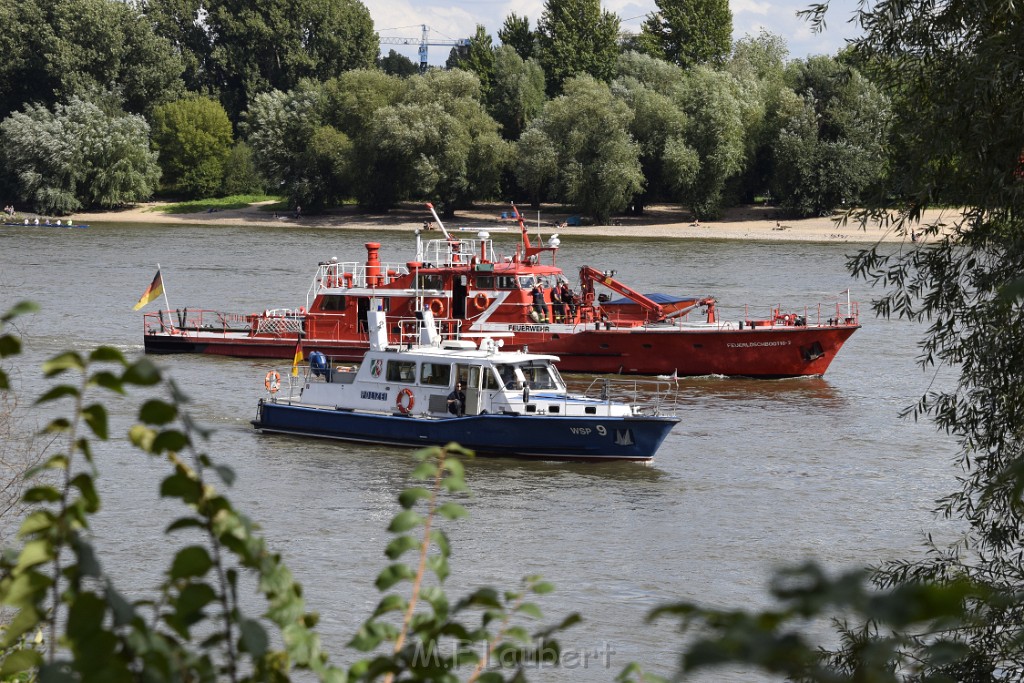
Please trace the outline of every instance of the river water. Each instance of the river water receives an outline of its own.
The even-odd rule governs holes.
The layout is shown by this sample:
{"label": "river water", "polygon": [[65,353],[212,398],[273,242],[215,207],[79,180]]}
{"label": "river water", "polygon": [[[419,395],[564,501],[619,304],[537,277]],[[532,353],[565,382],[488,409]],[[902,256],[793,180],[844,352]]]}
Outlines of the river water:
{"label": "river water", "polygon": [[[848,286],[863,304],[863,328],[847,343],[824,378],[766,381],[699,378],[679,381],[680,422],[649,467],[631,463],[573,464],[481,459],[467,464],[469,519],[446,525],[453,544],[450,598],[482,585],[514,587],[524,575],[540,573],[557,588],[539,601],[549,623],[577,610],[585,621],[560,637],[567,656],[562,666],[530,673],[536,681],[609,681],[631,660],[661,675],[674,672],[681,640],[671,620],[646,625],[644,616],[656,605],[683,600],[737,608],[767,604],[765,586],[773,568],[814,557],[833,570],[921,554],[926,531],[949,537],[955,529],[933,518],[934,500],[954,488],[953,442],[928,424],[898,419],[898,412],[930,387],[947,385],[951,377],[923,373],[915,364],[920,326],[870,317],[867,285],[850,280],[843,265],[856,246],[844,243],[777,243],[563,237],[558,262],[570,275],[582,263],[618,272],[618,278],[642,291],[717,296],[722,316],[739,318],[747,303],[753,315],[777,304],[791,310],[842,299]],[[17,322],[29,348],[16,369],[23,392],[36,395],[39,361],[60,350],[110,344],[133,356],[142,352],[142,314],[131,309],[161,263],[170,305],[244,312],[303,305],[317,261],[365,259],[364,242],[381,241],[381,260],[402,263],[413,257],[412,233],[235,227],[95,225],[88,229],[0,228],[0,311],[25,298],[41,303],[42,313]],[[207,451],[239,475],[230,495],[257,523],[303,584],[310,609],[320,612],[324,645],[338,663],[352,662],[358,656],[344,645],[380,598],[372,582],[385,563],[386,527],[413,463],[408,451],[256,434],[250,425],[271,362],[196,356],[164,356],[156,358],[188,393],[201,423],[216,429]],[[178,509],[155,496],[167,466],[131,451],[123,436],[136,403],[111,401],[114,440],[96,449],[104,507],[94,527],[104,564],[133,598],[147,595],[141,588],[159,583],[170,545],[161,530]],[[727,669],[706,680],[751,680],[750,672]],[[498,233],[495,248],[511,254],[514,238]]]}

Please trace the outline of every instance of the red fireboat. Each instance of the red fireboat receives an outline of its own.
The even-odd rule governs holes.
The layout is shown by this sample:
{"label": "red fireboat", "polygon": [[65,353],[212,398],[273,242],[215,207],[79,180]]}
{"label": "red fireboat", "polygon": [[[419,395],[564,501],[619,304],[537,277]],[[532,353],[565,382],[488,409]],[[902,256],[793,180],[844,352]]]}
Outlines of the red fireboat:
{"label": "red fireboat", "polygon": [[[858,305],[849,300],[798,312],[773,309],[767,317],[721,320],[713,298],[682,298],[641,294],[608,274],[588,266],[581,266],[576,290],[555,262],[559,244],[557,237],[533,245],[521,215],[512,207],[523,236],[513,255],[496,256],[489,233],[481,231],[468,240],[448,232],[431,205],[427,204],[444,238],[427,239],[417,231],[415,259],[402,264],[381,263],[378,242],[366,243],[366,262],[320,262],[304,306],[246,314],[190,309],[166,310],[144,314],[144,345],[147,353],[203,353],[229,356],[291,359],[299,348],[306,356],[315,350],[342,361],[359,362],[369,347],[368,313],[371,298],[381,299],[388,319],[396,322],[388,329],[392,344],[403,340],[403,320],[414,320],[418,311],[429,309],[447,337],[471,341],[487,338],[503,341],[506,350],[522,350],[559,356],[558,368],[566,372],[686,376],[716,375],[773,378],[823,375],[846,340],[860,327]],[[621,296],[614,301],[600,287]]]}

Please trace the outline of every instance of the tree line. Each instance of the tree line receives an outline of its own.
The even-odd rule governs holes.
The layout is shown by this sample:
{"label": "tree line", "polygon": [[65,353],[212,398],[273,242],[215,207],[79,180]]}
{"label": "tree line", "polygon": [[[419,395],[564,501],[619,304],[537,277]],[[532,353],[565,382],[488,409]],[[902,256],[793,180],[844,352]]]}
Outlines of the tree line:
{"label": "tree line", "polygon": [[494,38],[480,25],[466,48],[453,49],[445,68],[424,72],[393,50],[384,57],[368,11],[359,0],[275,0],[253,6],[231,0],[0,0],[4,62],[0,66],[0,192],[39,213],[63,215],[86,208],[109,208],[161,195],[192,198],[270,191],[314,213],[353,200],[370,211],[384,211],[408,199],[432,199],[447,215],[476,201],[494,199],[565,203],[601,222],[656,201],[682,204],[700,218],[713,218],[725,206],[766,198],[797,216],[820,215],[859,202],[866,191],[886,181],[894,146],[889,136],[893,99],[863,75],[863,64],[851,53],[790,60],[784,39],[766,32],[731,43],[732,21],[727,0],[660,0],[638,35],[623,35],[618,15],[601,9],[599,0],[547,0],[537,22],[510,13]]}

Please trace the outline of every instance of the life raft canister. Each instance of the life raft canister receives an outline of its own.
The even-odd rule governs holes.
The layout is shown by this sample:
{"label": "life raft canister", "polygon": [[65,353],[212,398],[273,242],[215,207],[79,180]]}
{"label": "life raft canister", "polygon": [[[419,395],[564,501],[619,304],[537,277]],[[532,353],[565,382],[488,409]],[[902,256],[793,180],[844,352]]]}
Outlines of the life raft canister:
{"label": "life raft canister", "polygon": [[409,414],[412,410],[415,404],[414,396],[411,390],[406,388],[399,392],[396,398],[396,406],[403,415]]}

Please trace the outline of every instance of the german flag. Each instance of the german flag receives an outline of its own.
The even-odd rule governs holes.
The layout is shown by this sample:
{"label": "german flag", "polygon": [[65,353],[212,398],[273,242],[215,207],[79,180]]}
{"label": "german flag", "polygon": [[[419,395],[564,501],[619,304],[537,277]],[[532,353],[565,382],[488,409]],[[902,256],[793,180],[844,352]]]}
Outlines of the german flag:
{"label": "german flag", "polygon": [[299,363],[303,361],[303,353],[300,342],[296,347],[293,362],[291,375],[297,377],[299,373],[298,370]]}
{"label": "german flag", "polygon": [[136,311],[158,298],[163,292],[163,287],[162,276],[159,268],[151,283],[140,298],[138,302],[132,309]]}

